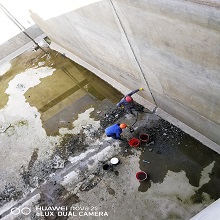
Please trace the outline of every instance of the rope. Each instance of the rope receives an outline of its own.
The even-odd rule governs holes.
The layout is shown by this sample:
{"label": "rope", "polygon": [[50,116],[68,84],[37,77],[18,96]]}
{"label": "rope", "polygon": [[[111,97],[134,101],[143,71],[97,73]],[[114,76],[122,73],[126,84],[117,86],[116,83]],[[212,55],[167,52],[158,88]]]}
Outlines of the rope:
{"label": "rope", "polygon": [[138,111],[136,115],[136,120],[135,121],[131,126],[131,127],[136,124],[138,117]]}
{"label": "rope", "polygon": [[128,43],[130,47],[134,57],[136,61],[142,75],[146,83],[151,95],[154,102],[157,107],[157,104],[153,94],[150,88],[150,86],[146,78],[139,62],[136,56],[133,48],[126,33],[118,14],[112,1],[113,0],[110,0],[110,2],[117,17],[122,29],[124,33]]}

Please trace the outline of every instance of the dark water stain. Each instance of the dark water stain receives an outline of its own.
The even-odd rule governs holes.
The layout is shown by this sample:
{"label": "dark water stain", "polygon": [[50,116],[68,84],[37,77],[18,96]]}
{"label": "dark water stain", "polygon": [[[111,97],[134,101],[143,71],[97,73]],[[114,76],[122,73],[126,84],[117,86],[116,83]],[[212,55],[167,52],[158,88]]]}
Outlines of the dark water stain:
{"label": "dark water stain", "polygon": [[33,152],[33,153],[29,162],[28,166],[28,170],[32,169],[33,166],[38,157],[38,153],[39,149],[37,147]]}
{"label": "dark water stain", "polygon": [[[142,143],[139,150],[143,150],[140,157],[140,169],[144,171],[148,174],[149,179],[142,182],[140,182],[139,191],[144,192],[148,190],[151,185],[150,180],[154,183],[162,183],[168,171],[178,172],[183,171],[185,172],[190,184],[198,188],[203,169],[209,165],[215,160],[215,163],[212,171],[209,175],[211,179],[208,183],[205,184],[198,190],[196,198],[201,197],[203,191],[210,195],[211,199],[218,199],[220,196],[220,155],[210,149],[189,135],[180,130],[180,129],[161,119],[157,124],[150,128],[145,127],[145,128],[140,129],[139,136],[141,132],[150,134],[151,140],[153,144],[149,145]],[[143,160],[151,161],[149,163],[144,163]],[[192,198],[192,200],[196,201],[199,199]],[[150,148],[153,151],[149,151]]]}
{"label": "dark water stain", "polygon": [[173,220],[181,220],[182,218],[183,217],[178,214],[173,212],[169,212],[166,219]]}
{"label": "dark water stain", "polygon": [[108,186],[107,189],[108,193],[111,195],[115,195],[115,190]]}
{"label": "dark water stain", "polygon": [[[55,207],[57,206],[58,207],[64,206],[68,211],[71,209],[71,206],[79,202],[80,201],[79,197],[75,194],[72,193],[65,189],[62,185],[58,184],[54,184],[48,183],[47,184],[41,187],[40,199],[38,200],[38,204],[39,206],[48,207],[52,206]],[[52,211],[53,215],[54,216],[45,218],[46,219],[60,219],[57,214],[57,211]],[[68,217],[62,216],[62,219],[64,220],[68,219]],[[45,216],[47,212],[45,212]]]}
{"label": "dark water stain", "polygon": [[84,141],[85,137],[85,135],[81,130],[77,135],[71,134],[65,134],[62,139],[61,143],[54,148],[54,150],[53,155],[57,155],[60,156],[66,163],[68,160],[68,158],[71,154],[71,156],[75,156],[79,154],[81,152],[85,151],[88,146],[88,144]]}
{"label": "dark water stain", "polygon": [[10,184],[5,185],[3,189],[0,192],[0,206],[2,207],[7,203],[12,200],[14,201],[17,200],[21,199],[23,195],[22,191],[18,190],[15,185],[8,183]]}
{"label": "dark water stain", "polygon": [[114,171],[115,175],[118,176],[119,176],[119,171]]}
{"label": "dark water stain", "polygon": [[204,198],[203,199],[203,195],[197,191],[194,195],[192,195],[190,199],[193,204],[198,203],[196,204],[201,203],[202,203]]}

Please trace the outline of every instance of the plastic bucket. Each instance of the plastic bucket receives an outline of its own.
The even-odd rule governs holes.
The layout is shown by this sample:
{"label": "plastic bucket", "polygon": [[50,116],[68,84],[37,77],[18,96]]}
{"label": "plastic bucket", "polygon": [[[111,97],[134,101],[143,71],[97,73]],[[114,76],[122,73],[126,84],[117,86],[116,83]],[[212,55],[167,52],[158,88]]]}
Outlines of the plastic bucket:
{"label": "plastic bucket", "polygon": [[115,158],[112,158],[110,162],[111,162],[112,165],[116,165],[120,163],[118,162],[120,162],[118,158],[114,157]]}
{"label": "plastic bucket", "polygon": [[147,173],[144,172],[144,171],[140,171],[136,173],[136,177],[139,181],[143,181],[147,179]]}
{"label": "plastic bucket", "polygon": [[132,147],[138,147],[140,144],[140,140],[136,138],[131,138],[133,139],[129,140],[129,145]]}
{"label": "plastic bucket", "polygon": [[149,142],[150,136],[148,134],[144,133],[139,136],[139,137],[142,142]]}
{"label": "plastic bucket", "polygon": [[103,170],[109,170],[110,168],[111,167],[107,164],[104,164],[103,166]]}

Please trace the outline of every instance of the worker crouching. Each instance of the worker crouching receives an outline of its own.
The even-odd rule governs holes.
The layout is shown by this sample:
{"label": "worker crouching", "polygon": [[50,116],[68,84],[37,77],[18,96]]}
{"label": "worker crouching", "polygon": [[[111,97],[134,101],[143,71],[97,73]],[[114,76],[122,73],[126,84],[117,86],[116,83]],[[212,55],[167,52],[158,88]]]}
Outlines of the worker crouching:
{"label": "worker crouching", "polygon": [[[117,106],[121,108],[124,108],[127,113],[134,114],[132,110],[140,111],[144,111],[143,110],[144,107],[134,102],[133,98],[131,96],[138,92],[138,91],[142,91],[143,89],[144,88],[141,88],[137,89],[129,93],[123,97],[119,103],[117,103]],[[139,107],[141,106],[141,108]]]}
{"label": "worker crouching", "polygon": [[110,126],[105,129],[105,134],[109,137],[114,138],[112,139],[117,139],[121,140],[121,137],[122,129],[124,129],[128,126],[125,124],[115,124],[111,126]]}

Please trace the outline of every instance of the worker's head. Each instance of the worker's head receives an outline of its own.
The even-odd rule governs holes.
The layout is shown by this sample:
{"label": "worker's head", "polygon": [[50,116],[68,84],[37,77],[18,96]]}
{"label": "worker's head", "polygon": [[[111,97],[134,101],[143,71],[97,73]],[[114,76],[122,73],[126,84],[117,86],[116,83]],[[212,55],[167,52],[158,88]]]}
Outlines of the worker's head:
{"label": "worker's head", "polygon": [[133,98],[130,96],[126,96],[125,98],[126,102],[130,102],[129,103],[133,101]]}
{"label": "worker's head", "polygon": [[122,123],[121,125],[120,123],[120,128],[123,129],[127,127],[127,125]]}

